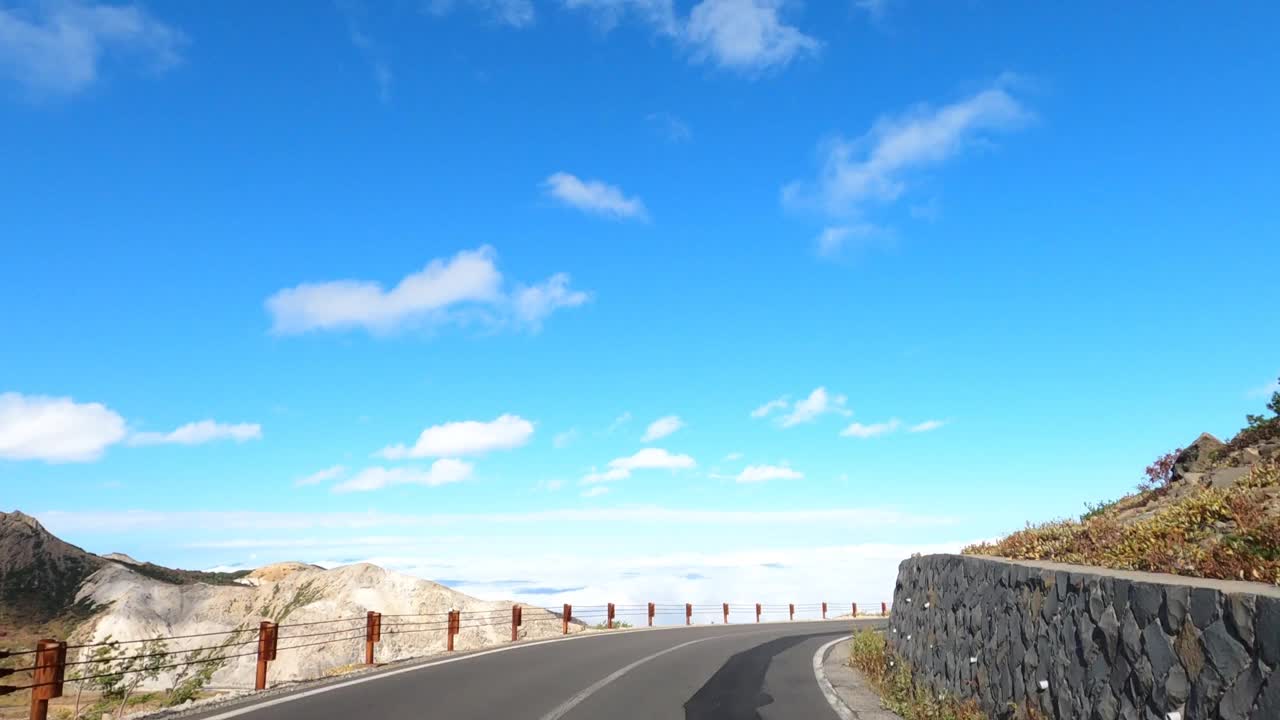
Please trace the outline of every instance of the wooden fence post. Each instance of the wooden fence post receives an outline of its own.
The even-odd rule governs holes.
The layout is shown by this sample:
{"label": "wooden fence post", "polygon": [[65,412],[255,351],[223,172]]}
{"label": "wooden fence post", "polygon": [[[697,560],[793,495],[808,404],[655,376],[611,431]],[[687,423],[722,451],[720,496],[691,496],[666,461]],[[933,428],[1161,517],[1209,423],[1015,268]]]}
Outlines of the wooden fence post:
{"label": "wooden fence post", "polygon": [[686,626],[691,625],[692,604],[686,602],[685,608],[686,622]]}
{"label": "wooden fence post", "polygon": [[30,720],[46,720],[49,700],[60,697],[62,693],[66,658],[66,643],[51,639],[44,639],[37,642],[35,657],[35,670],[33,674],[33,686],[31,693]]}
{"label": "wooden fence post", "polygon": [[607,629],[613,629],[614,625],[615,611],[615,604],[611,602],[607,604]]}
{"label": "wooden fence post", "polygon": [[567,635],[572,611],[572,605],[567,603],[563,605],[563,613],[562,617],[563,625],[563,634]]}
{"label": "wooden fence post", "polygon": [[794,617],[795,607],[794,602],[789,605],[789,620],[794,622]]}
{"label": "wooden fence post", "polygon": [[518,629],[522,624],[522,606],[518,605],[512,605],[511,637],[512,643],[518,640]]}
{"label": "wooden fence post", "polygon": [[455,637],[460,631],[460,610],[450,610],[448,618],[447,643],[447,651],[453,652],[455,648]]}
{"label": "wooden fence post", "polygon": [[888,614],[887,603],[883,602],[881,604],[881,614],[887,616]]}
{"label": "wooden fence post", "polygon": [[723,620],[724,624],[728,624],[729,609],[729,605],[727,602],[722,604]]}
{"label": "wooden fence post", "polygon": [[370,665],[374,665],[375,644],[380,641],[381,613],[368,610],[366,620],[366,635],[365,664]]}
{"label": "wooden fence post", "polygon": [[269,662],[276,659],[278,628],[278,624],[273,622],[264,620],[260,622],[257,652],[257,663],[255,681],[255,689],[260,691],[266,689]]}
{"label": "wooden fence post", "polygon": [[761,604],[756,602],[755,608],[756,616],[756,620],[758,624],[760,622],[761,612]]}
{"label": "wooden fence post", "polygon": [[827,603],[823,601],[821,605],[822,611],[822,619],[825,620],[827,619]]}
{"label": "wooden fence post", "polygon": [[656,603],[650,602],[648,603],[647,616],[648,626],[652,628],[656,609],[655,604]]}
{"label": "wooden fence post", "polygon": [[858,614],[857,607],[857,603],[855,602],[856,603],[852,603],[852,617],[856,618]]}

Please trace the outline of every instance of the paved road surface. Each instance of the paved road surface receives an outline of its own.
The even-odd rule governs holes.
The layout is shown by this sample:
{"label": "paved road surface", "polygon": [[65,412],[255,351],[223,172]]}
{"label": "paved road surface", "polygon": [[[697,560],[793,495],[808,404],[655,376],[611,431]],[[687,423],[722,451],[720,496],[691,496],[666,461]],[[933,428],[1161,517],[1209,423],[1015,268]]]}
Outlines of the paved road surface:
{"label": "paved road surface", "polygon": [[[728,625],[596,634],[559,642],[516,645],[505,651],[461,655],[453,661],[400,672],[393,669],[320,688],[304,688],[295,692],[263,698],[264,702],[220,707],[191,716],[200,720],[345,720],[353,718],[419,718],[539,720],[630,720],[666,718],[689,720],[832,720],[836,718],[814,679],[812,655],[823,643],[850,632],[850,620],[839,621]],[[859,619],[858,624],[884,623]]]}

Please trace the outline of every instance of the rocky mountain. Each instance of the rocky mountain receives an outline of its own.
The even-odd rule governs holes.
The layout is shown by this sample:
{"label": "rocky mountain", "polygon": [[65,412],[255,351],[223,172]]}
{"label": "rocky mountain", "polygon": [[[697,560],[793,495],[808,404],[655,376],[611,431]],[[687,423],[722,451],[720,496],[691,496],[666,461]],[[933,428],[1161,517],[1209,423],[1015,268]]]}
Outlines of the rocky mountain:
{"label": "rocky mountain", "polygon": [[[99,556],[57,539],[29,515],[0,512],[0,631],[25,641],[39,630],[80,644],[135,641],[237,631],[231,635],[167,640],[164,649],[180,658],[202,647],[201,659],[214,659],[210,687],[252,688],[257,624],[263,619],[281,623],[278,657],[271,669],[272,682],[319,677],[340,667],[363,661],[364,614],[371,609],[385,614],[378,659],[383,662],[444,652],[443,615],[453,609],[462,611],[465,618],[454,645],[462,650],[509,641],[512,602],[479,600],[438,584],[364,563],[328,569],[301,563],[282,563],[234,574],[169,569],[117,555]],[[523,611],[522,638],[548,637],[562,633],[560,616],[531,606]],[[182,675],[170,669],[145,682],[142,687],[170,688]],[[584,630],[582,623],[572,623],[572,632]],[[315,624],[343,618],[343,623]],[[78,656],[88,660],[88,650]]]}

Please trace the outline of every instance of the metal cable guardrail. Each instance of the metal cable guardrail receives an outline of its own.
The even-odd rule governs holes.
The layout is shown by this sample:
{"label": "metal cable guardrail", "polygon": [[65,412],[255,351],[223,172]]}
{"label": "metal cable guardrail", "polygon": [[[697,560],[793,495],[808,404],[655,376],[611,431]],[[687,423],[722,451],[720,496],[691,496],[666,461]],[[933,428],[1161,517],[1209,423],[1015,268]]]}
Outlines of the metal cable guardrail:
{"label": "metal cable guardrail", "polygon": [[[510,641],[517,642],[527,606],[533,613],[532,621],[560,621],[563,635],[568,635],[572,625],[598,621],[596,627],[612,629],[622,626],[617,617],[645,618],[648,627],[653,627],[655,618],[684,615],[684,625],[694,625],[695,605],[669,603],[611,604],[562,607],[561,611],[522,605],[481,610],[384,614],[369,610],[364,617],[349,617],[290,623],[260,622],[257,628],[249,626],[229,630],[125,640],[107,638],[102,641],[76,644],[50,639],[42,640],[31,650],[0,649],[0,661],[33,656],[34,665],[0,668],[0,678],[29,675],[29,683],[0,686],[0,695],[31,691],[31,720],[47,720],[49,701],[62,696],[64,682],[88,682],[101,679],[162,672],[250,657],[256,657],[255,690],[266,689],[270,665],[280,652],[364,640],[364,665],[375,666],[375,651],[384,631],[390,636],[440,632],[445,635],[445,652],[455,651],[455,639],[462,631],[510,626]],[[755,616],[755,623],[784,614],[794,621],[798,610],[802,615],[829,617],[829,603],[729,603],[696,606],[702,617],[715,611],[727,625],[732,617]],[[169,641],[194,640],[223,637],[222,643],[170,650]],[[859,617],[859,602],[842,606],[851,612],[840,617]],[[66,678],[67,668],[85,668],[88,674]],[[117,655],[120,648],[141,645],[136,653]],[[888,615],[890,604],[882,601],[878,606],[879,615]],[[163,659],[185,655],[184,661],[168,663]],[[246,652],[239,649],[254,643],[257,647]],[[79,656],[68,661],[68,651],[75,651]],[[875,607],[872,602],[860,607]]]}

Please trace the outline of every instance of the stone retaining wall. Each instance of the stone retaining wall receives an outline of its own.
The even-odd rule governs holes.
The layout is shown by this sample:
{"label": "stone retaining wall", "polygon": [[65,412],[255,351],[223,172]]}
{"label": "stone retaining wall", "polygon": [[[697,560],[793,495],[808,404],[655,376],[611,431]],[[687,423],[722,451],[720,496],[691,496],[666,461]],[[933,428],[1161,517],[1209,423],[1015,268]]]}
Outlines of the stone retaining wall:
{"label": "stone retaining wall", "polygon": [[1168,720],[1178,713],[1183,720],[1280,720],[1280,588],[1263,584],[1216,581],[1047,563],[1018,562],[977,556],[933,555],[911,558],[900,564],[889,633],[890,646],[913,668],[916,678],[938,692],[977,698],[983,709],[995,718],[1026,717],[1025,708],[1038,709],[1041,717],[1059,720]]}

